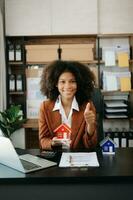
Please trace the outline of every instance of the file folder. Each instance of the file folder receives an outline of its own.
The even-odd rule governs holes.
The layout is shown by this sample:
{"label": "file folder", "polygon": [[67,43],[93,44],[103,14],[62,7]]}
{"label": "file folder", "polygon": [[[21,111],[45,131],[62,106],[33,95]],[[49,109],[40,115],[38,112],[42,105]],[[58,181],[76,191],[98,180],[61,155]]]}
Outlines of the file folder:
{"label": "file folder", "polygon": [[131,89],[131,81],[130,77],[120,77],[120,90],[123,91],[130,91]]}
{"label": "file folder", "polygon": [[129,62],[128,59],[129,61],[128,54],[127,52],[126,52],[119,52],[118,55],[118,66],[121,67],[129,67]]}

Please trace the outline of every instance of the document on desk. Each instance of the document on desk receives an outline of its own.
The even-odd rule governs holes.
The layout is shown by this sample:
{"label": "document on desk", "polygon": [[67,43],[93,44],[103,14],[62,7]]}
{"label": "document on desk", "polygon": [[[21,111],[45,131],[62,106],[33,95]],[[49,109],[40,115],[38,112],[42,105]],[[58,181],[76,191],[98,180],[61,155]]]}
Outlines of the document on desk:
{"label": "document on desk", "polygon": [[67,153],[69,152],[63,152],[61,158],[59,165],[59,167],[99,167],[99,163],[98,161],[96,152],[73,152]]}

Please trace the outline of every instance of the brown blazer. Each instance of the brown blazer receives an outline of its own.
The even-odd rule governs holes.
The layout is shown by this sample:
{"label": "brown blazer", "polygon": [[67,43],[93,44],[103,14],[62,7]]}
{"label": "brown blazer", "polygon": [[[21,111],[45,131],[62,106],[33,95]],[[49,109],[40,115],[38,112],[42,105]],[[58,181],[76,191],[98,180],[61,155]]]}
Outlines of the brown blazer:
{"label": "brown blazer", "polygon": [[[61,123],[61,116],[59,112],[60,111],[52,111],[54,107],[55,102],[53,101],[47,100],[49,101],[45,101],[41,104],[39,116],[39,137],[40,147],[41,149],[50,150],[51,148],[51,140],[54,136],[53,134],[53,130],[58,127]],[[86,105],[85,103],[84,105],[83,105],[79,107],[79,111],[75,111],[74,109],[72,116],[72,127],[71,140],[71,144],[70,148],[73,149],[80,149],[85,148],[90,149],[96,146],[97,142],[97,137],[96,126],[95,129],[94,134],[91,136],[88,135],[86,129],[86,124],[84,118],[84,112]],[[95,109],[95,108],[92,102],[91,103],[90,101],[91,105],[90,109],[93,110],[96,114]]]}

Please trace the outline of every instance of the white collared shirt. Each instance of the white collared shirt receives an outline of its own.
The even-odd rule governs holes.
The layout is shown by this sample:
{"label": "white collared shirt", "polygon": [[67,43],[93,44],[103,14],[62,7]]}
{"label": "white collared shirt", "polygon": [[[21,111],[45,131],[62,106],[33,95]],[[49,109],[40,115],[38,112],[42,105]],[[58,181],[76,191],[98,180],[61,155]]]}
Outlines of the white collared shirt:
{"label": "white collared shirt", "polygon": [[63,107],[61,101],[61,99],[60,94],[56,101],[54,106],[53,111],[59,110],[60,115],[61,113],[61,117],[62,123],[63,123],[67,124],[70,128],[71,127],[72,121],[72,117],[73,109],[77,111],[79,111],[79,108],[78,103],[75,97],[73,99],[72,104],[69,115],[68,114],[68,118],[66,115]]}

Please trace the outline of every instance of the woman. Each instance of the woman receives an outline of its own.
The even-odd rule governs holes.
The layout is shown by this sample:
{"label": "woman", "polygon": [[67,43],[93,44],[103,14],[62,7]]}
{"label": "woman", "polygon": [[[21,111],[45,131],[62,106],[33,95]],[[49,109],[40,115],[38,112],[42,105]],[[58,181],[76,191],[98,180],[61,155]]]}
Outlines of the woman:
{"label": "woman", "polygon": [[90,71],[89,67],[75,61],[55,61],[44,68],[41,79],[41,90],[42,94],[46,95],[48,99],[41,104],[39,118],[39,137],[40,145],[41,149],[52,150],[55,146],[59,146],[64,144],[61,139],[60,141],[55,140],[54,130],[61,124],[64,123],[70,127],[72,131],[71,130],[70,140],[65,144],[67,148],[74,149],[81,149],[85,148],[87,149],[91,149],[95,147],[97,143],[96,122],[96,113],[95,108],[91,100],[91,94],[94,88],[94,74]]}

